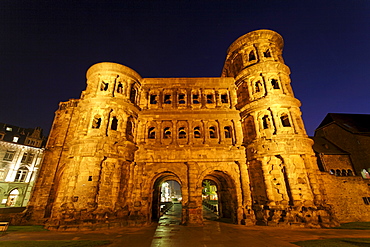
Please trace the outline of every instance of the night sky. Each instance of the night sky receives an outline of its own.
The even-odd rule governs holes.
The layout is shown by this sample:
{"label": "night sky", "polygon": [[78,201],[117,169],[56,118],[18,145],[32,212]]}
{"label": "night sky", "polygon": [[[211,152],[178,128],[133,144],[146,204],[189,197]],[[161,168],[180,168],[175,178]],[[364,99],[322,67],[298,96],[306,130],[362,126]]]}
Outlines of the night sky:
{"label": "night sky", "polygon": [[81,0],[75,1],[0,0],[0,78],[1,82],[0,111],[0,122],[28,128],[39,126],[48,134],[59,102],[79,97],[86,85],[85,72],[92,64],[105,61],[115,62],[128,66],[144,77],[219,77],[222,69],[228,47],[239,37],[251,31],[261,29],[271,29],[281,34],[285,42],[283,56],[291,71],[292,86],[296,96],[302,103],[303,118],[309,135],[313,135],[314,130],[328,113],[370,113],[370,1],[365,0],[307,1],[216,1],[87,1]]}

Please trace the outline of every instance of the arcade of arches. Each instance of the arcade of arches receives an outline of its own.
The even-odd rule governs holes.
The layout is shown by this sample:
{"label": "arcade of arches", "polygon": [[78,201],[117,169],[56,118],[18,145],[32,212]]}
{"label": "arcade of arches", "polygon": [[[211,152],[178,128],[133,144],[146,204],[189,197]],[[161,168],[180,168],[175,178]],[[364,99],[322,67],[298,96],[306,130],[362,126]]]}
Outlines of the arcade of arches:
{"label": "arcade of arches", "polygon": [[282,59],[283,39],[278,33],[268,30],[259,30],[247,34],[236,40],[228,50],[221,77],[203,78],[142,78],[137,72],[120,64],[105,62],[94,65],[87,70],[87,86],[80,98],[62,102],[56,112],[38,179],[26,213],[22,219],[29,224],[44,224],[50,229],[94,229],[100,227],[115,227],[123,225],[146,225],[159,218],[165,200],[173,200],[167,186],[175,183],[180,191],[177,198],[182,204],[182,225],[203,225],[202,209],[205,202],[215,206],[220,217],[228,218],[235,224],[253,225],[258,224],[314,227],[335,225],[330,209],[327,205],[312,148],[312,142],[306,134],[300,112],[300,103],[294,96],[290,83],[290,71]]}

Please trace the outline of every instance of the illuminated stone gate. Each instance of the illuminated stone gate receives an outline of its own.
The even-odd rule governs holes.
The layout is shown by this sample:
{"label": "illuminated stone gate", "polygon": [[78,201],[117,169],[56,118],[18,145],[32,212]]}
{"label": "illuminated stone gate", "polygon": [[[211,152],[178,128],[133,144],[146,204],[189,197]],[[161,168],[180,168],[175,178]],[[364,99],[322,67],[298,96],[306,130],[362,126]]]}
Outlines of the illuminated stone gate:
{"label": "illuminated stone gate", "polygon": [[202,225],[202,180],[209,179],[218,184],[222,209],[221,216],[231,218],[235,224],[327,226],[334,223],[326,203],[312,148],[312,141],[307,137],[301,117],[300,103],[294,96],[290,85],[289,70],[282,58],[283,41],[280,35],[270,30],[260,30],[246,34],[235,41],[229,48],[221,78],[143,78],[133,70],[123,65],[108,62],[95,64],[87,72],[87,87],[79,99],[60,103],[54,120],[38,182],[24,219],[32,223],[45,224],[51,229],[85,229],[148,224],[158,213],[159,207],[157,187],[165,180],[176,180],[181,186],[183,211],[181,223],[189,225]]}

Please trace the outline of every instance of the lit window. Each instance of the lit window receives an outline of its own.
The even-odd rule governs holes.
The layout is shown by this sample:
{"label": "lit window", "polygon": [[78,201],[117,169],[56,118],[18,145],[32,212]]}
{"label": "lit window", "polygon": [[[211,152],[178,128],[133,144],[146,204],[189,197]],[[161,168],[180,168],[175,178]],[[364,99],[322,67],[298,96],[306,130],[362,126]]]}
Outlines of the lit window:
{"label": "lit window", "polygon": [[15,136],[14,138],[13,136],[13,142],[18,142],[19,138],[20,137]]}
{"label": "lit window", "polygon": [[6,127],[6,131],[12,131],[12,128],[10,127]]}

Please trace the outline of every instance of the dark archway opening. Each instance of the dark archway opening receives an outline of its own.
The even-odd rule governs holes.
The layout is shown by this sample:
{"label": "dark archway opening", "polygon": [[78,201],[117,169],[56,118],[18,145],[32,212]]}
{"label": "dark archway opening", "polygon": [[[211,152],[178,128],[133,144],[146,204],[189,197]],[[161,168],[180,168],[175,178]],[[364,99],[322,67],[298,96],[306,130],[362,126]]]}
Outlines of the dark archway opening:
{"label": "dark archway opening", "polygon": [[151,216],[152,221],[159,221],[160,218],[175,206],[177,210],[180,210],[181,215],[181,207],[182,199],[181,186],[178,179],[175,175],[171,174],[165,174],[155,180],[153,188],[152,205],[152,218]]}
{"label": "dark archway opening", "polygon": [[235,185],[231,178],[226,174],[220,171],[216,171],[209,175],[206,176],[202,183],[203,187],[202,191],[203,213],[203,218],[209,220],[219,220],[224,222],[233,223],[237,223],[237,207],[236,192]]}

